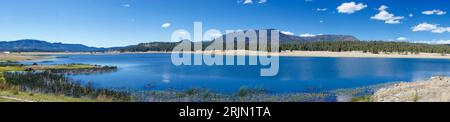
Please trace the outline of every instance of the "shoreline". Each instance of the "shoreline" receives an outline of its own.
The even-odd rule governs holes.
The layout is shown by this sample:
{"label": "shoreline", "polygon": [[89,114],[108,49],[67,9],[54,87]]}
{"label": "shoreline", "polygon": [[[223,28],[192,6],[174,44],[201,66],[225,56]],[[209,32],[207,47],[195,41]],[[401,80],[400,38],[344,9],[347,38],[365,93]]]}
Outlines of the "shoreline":
{"label": "shoreline", "polygon": [[450,102],[450,94],[448,94],[450,91],[449,87],[450,83],[450,77],[440,76],[434,76],[427,80],[423,80],[411,82],[402,82],[377,90],[374,94],[370,99],[374,102]]}
{"label": "shoreline", "polygon": [[[326,51],[298,51],[274,53],[266,53],[260,54],[262,52],[254,51],[250,51],[238,50],[234,52],[232,51],[200,51],[188,52],[186,53],[203,54],[230,55],[236,55],[241,56],[245,55],[254,56],[259,54],[265,56],[266,55],[277,55],[283,57],[322,57],[345,58],[403,58],[426,59],[450,59],[450,55],[446,55],[444,56],[438,53],[430,53],[408,54],[408,55],[396,53],[391,53],[389,54],[385,53],[375,54],[369,53],[365,53],[361,51],[334,52]],[[29,55],[33,56],[38,55],[77,55],[81,54],[90,55],[98,55],[121,54],[168,54],[173,52],[155,51],[151,51],[147,52],[98,52],[94,53],[86,52],[23,52],[18,55]],[[0,57],[2,56],[0,53]]]}
{"label": "shoreline", "polygon": [[43,56],[31,55],[15,54],[0,54],[0,62],[14,62],[23,61],[36,60],[49,58],[49,56]]}

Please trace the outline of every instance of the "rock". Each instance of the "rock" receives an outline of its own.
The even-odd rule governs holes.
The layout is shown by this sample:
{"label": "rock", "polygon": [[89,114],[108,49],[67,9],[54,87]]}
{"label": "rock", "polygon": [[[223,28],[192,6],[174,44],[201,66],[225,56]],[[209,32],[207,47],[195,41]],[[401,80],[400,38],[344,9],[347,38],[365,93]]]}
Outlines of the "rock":
{"label": "rock", "polygon": [[430,79],[425,81],[409,82],[404,82],[389,86],[389,87],[379,89],[372,97],[372,101],[377,102],[450,102],[450,77],[433,77]]}

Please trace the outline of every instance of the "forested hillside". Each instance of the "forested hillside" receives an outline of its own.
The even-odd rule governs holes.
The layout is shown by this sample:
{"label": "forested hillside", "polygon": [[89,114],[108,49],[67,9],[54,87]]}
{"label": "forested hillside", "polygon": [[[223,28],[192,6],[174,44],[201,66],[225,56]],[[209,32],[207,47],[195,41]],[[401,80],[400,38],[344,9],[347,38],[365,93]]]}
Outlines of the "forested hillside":
{"label": "forested hillside", "polygon": [[336,52],[347,51],[361,51],[375,53],[381,53],[379,52],[390,53],[396,52],[405,53],[418,53],[422,52],[431,53],[450,53],[450,45],[436,45],[419,43],[397,42],[375,41],[337,41],[335,42],[310,42],[298,44],[283,44],[280,46],[280,50],[289,50],[318,51],[332,51]]}

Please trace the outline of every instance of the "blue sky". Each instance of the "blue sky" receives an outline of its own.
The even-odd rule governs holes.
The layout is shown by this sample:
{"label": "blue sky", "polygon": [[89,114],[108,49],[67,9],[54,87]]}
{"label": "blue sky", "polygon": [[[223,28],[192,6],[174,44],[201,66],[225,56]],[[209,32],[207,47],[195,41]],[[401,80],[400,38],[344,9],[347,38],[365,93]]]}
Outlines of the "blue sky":
{"label": "blue sky", "polygon": [[192,32],[193,22],[198,21],[203,22],[203,30],[212,29],[225,30],[248,29],[261,29],[274,28],[297,35],[310,36],[321,34],[340,34],[353,35],[360,39],[367,40],[392,40],[437,43],[450,42],[450,12],[450,1],[446,0],[261,0],[123,0],[0,0],[0,40],[8,41],[22,39],[38,39],[52,42],[77,43],[91,46],[104,47],[121,46],[135,44],[142,42],[163,41],[170,41],[171,33],[178,29],[186,29]]}

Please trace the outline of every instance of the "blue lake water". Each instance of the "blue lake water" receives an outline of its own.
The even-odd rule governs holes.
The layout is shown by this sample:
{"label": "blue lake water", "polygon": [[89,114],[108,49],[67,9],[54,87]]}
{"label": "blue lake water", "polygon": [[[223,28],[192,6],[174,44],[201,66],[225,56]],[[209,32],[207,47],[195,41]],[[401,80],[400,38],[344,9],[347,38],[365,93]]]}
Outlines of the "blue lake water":
{"label": "blue lake water", "polygon": [[113,88],[123,88],[139,90],[164,90],[169,89],[182,90],[190,88],[205,88],[216,92],[227,93],[234,93],[241,87],[262,88],[275,93],[312,92],[317,92],[342,88],[352,88],[396,81],[413,81],[427,79],[432,76],[439,75],[450,76],[450,60],[442,59],[413,59],[371,58],[329,58],[307,57],[280,57],[280,69],[278,75],[271,77],[262,77],[259,75],[261,66],[208,66],[204,65],[200,66],[177,66],[173,65],[170,58],[170,54],[119,54],[115,55],[58,55],[64,58],[58,58],[51,61],[40,62],[40,64],[55,64],[78,63],[106,65],[112,65],[120,67],[117,72],[101,74],[87,75],[75,75],[70,77],[82,83],[92,82],[96,87]]}

